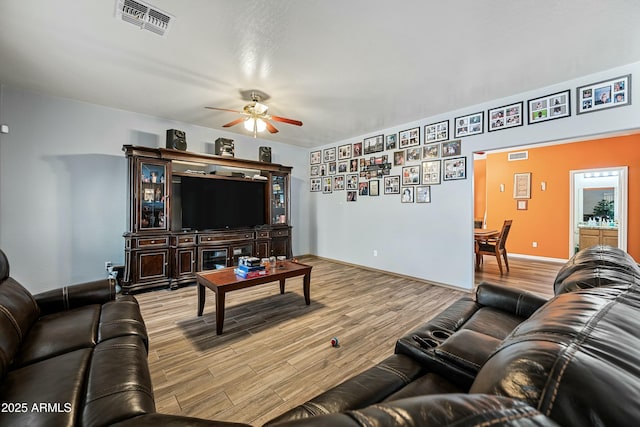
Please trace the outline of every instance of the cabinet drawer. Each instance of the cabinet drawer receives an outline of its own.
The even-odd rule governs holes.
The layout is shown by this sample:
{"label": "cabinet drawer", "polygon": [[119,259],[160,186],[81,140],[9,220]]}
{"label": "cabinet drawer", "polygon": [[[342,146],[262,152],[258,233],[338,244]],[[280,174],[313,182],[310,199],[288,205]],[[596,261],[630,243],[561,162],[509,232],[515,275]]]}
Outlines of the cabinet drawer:
{"label": "cabinet drawer", "polygon": [[176,245],[179,246],[190,246],[195,244],[195,236],[177,236],[176,239]]}
{"label": "cabinet drawer", "polygon": [[150,247],[167,246],[168,244],[168,237],[159,237],[155,238],[141,238],[137,240],[137,246],[140,248],[146,247]]}
{"label": "cabinet drawer", "polygon": [[603,237],[613,237],[617,238],[618,234],[618,230],[602,230],[602,233]]}
{"label": "cabinet drawer", "polygon": [[257,238],[260,239],[266,239],[270,238],[270,231],[257,231]]}
{"label": "cabinet drawer", "polygon": [[275,229],[277,230],[272,230],[271,233],[272,237],[277,237],[288,236],[289,234],[289,230],[287,229]]}
{"label": "cabinet drawer", "polygon": [[599,236],[600,234],[600,230],[596,229],[587,229],[583,228],[581,229],[580,230],[580,235],[591,236]]}
{"label": "cabinet drawer", "polygon": [[254,239],[254,234],[251,230],[250,232],[223,233],[219,234],[203,235],[198,236],[198,244],[206,244],[210,243],[213,244],[228,241],[234,241],[241,240]]}

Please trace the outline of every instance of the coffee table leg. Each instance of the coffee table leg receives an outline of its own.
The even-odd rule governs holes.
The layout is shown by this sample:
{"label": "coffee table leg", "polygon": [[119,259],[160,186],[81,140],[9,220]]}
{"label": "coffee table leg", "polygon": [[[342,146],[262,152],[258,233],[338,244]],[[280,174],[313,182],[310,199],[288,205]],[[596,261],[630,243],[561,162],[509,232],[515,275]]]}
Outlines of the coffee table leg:
{"label": "coffee table leg", "polygon": [[225,292],[217,291],[216,294],[216,331],[217,335],[221,335],[223,330],[225,303]]}
{"label": "coffee table leg", "polygon": [[284,279],[280,279],[279,284],[280,282],[280,293],[283,294],[284,294],[285,288],[285,279],[283,278]]}
{"label": "coffee table leg", "polygon": [[202,284],[198,284],[198,311],[197,316],[202,316],[205,303],[205,288]]}
{"label": "coffee table leg", "polygon": [[306,305],[310,305],[310,277],[311,273],[310,272],[304,275],[303,284],[303,288]]}

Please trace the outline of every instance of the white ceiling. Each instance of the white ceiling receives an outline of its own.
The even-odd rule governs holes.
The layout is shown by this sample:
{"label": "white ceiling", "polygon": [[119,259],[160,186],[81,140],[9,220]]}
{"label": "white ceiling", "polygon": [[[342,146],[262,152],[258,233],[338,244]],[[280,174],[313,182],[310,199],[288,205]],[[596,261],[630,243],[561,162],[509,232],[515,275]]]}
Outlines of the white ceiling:
{"label": "white ceiling", "polygon": [[[402,1],[374,0],[152,0],[148,2],[175,17],[172,29],[164,38],[115,19],[115,0],[0,0],[0,83],[217,129],[238,117],[232,113],[204,110],[205,105],[239,110],[245,104],[239,92],[255,88],[269,94],[270,113],[303,121],[303,128],[275,122],[280,132],[263,138],[306,147],[311,147],[356,137],[468,106],[538,88],[640,60],[640,0],[540,0],[529,2],[508,0]],[[229,129],[234,132],[246,133],[241,125]]]}

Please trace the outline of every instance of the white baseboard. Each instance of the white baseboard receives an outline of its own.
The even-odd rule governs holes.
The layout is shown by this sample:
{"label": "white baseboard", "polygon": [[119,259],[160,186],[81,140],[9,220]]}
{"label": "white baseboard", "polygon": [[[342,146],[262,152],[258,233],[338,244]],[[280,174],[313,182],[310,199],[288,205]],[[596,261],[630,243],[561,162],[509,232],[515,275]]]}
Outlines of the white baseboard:
{"label": "white baseboard", "polygon": [[565,263],[569,260],[568,259],[545,257],[529,255],[521,254],[508,253],[508,257],[511,257],[531,260],[538,261],[546,262],[561,263]]}

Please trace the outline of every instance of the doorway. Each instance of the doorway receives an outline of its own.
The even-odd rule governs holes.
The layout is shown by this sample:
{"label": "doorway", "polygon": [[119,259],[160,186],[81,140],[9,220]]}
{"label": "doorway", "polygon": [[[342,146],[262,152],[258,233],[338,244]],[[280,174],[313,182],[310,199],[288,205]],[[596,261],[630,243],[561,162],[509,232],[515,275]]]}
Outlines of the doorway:
{"label": "doorway", "polygon": [[618,247],[623,250],[627,251],[627,214],[628,192],[628,166],[623,166],[583,170],[570,170],[570,198],[569,257],[579,250],[597,244],[605,244]]}

